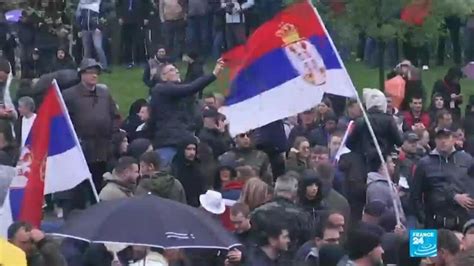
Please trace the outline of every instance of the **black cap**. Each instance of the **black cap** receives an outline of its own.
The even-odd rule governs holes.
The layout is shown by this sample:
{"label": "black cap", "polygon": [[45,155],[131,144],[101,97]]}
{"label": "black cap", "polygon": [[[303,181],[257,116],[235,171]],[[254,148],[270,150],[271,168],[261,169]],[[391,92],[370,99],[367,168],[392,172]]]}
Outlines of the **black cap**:
{"label": "black cap", "polygon": [[410,131],[403,133],[403,141],[414,142],[419,141],[419,138],[417,134],[411,131]]}
{"label": "black cap", "polygon": [[449,136],[453,134],[451,133],[453,133],[451,129],[447,128],[439,128],[441,129],[437,129],[436,132],[435,137],[442,136]]}
{"label": "black cap", "polygon": [[374,201],[365,205],[364,209],[364,213],[365,213],[374,217],[380,217],[384,214],[386,210],[386,206],[383,202],[379,201]]}
{"label": "black cap", "polygon": [[212,107],[206,107],[203,111],[203,115],[202,113],[203,118],[216,118],[220,116],[220,114],[216,108]]}

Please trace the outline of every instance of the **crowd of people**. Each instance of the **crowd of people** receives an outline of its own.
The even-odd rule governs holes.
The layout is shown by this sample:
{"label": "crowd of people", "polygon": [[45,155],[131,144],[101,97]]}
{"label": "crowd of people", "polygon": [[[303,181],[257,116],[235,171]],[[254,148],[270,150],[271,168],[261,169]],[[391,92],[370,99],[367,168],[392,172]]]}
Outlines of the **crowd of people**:
{"label": "crowd of people", "polygon": [[[138,38],[145,26],[153,25],[152,5],[139,0],[117,1],[117,8],[107,1],[80,0],[77,7],[75,27],[79,27],[84,48],[79,56],[70,57],[68,40],[59,38],[69,27],[62,27],[60,19],[36,23],[25,11],[18,26],[22,55],[21,78],[35,80],[35,85],[72,70],[74,78],[59,82],[63,97],[89,167],[95,188],[85,181],[74,189],[46,196],[44,209],[45,217],[55,216],[60,219],[74,219],[73,212],[97,203],[92,189],[97,190],[100,202],[151,194],[195,207],[214,219],[216,227],[224,227],[243,244],[228,251],[162,250],[132,245],[115,255],[102,244],[92,244],[70,239],[57,241],[27,223],[17,221],[8,229],[8,240],[26,253],[29,266],[46,265],[108,265],[117,260],[123,265],[141,265],[152,257],[155,263],[145,265],[229,266],[304,265],[339,266],[418,265],[454,266],[473,265],[474,241],[474,98],[462,92],[460,82],[464,75],[460,67],[453,67],[435,83],[431,94],[423,86],[418,65],[405,59],[389,74],[388,79],[398,78],[404,81],[404,96],[373,90],[364,90],[363,106],[356,100],[327,94],[317,107],[231,138],[226,117],[218,111],[226,103],[223,95],[204,91],[223,71],[226,63],[219,58],[211,74],[203,73],[204,56],[212,54],[211,47],[218,47],[215,54],[244,42],[247,35],[265,15],[254,16],[254,1],[197,1],[165,0],[154,3],[164,35],[163,45],[156,45],[153,55],[141,54],[147,45]],[[104,11],[116,13],[124,35],[124,62],[131,67],[148,57],[142,80],[149,88],[149,97],[132,103],[127,117],[121,117],[107,84],[99,83],[100,74],[111,71],[102,29],[108,18]],[[0,164],[15,166],[36,116],[35,112],[42,99],[37,94],[25,95],[13,101],[6,86],[9,74],[15,70],[6,49],[0,63],[0,87],[4,88],[0,105]],[[416,228],[438,229],[437,257],[429,258],[410,258],[408,231]],[[54,47],[36,45],[44,32],[55,38]],[[184,79],[175,63],[180,58],[190,65]],[[274,13],[279,9],[278,1],[258,1]],[[366,111],[377,141],[372,138],[362,110]],[[376,144],[380,146],[382,156],[377,152]],[[38,26],[48,27],[43,33]],[[461,105],[467,102],[464,114]],[[24,81],[27,86],[37,86]]]}

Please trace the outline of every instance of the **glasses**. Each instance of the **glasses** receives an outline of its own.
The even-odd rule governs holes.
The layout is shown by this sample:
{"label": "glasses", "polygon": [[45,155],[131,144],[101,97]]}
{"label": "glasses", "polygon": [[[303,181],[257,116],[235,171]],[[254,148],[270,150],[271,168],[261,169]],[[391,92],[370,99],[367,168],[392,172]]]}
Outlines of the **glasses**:
{"label": "glasses", "polygon": [[250,134],[251,134],[249,131],[248,133],[244,133],[237,135],[239,138],[246,138],[244,137],[250,138]]}

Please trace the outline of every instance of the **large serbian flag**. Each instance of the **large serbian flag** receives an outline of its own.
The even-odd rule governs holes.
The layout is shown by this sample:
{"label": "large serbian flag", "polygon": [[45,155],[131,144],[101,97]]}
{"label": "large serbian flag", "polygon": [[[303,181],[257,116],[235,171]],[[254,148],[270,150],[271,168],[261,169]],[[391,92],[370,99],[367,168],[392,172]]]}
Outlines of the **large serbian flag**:
{"label": "large serbian flag", "polygon": [[231,70],[231,77],[230,90],[226,98],[226,104],[220,111],[227,116],[230,126],[230,133],[236,135],[260,127],[277,120],[294,115],[314,107],[322,100],[323,94],[327,93],[350,97],[355,97],[355,90],[349,77],[326,29],[315,8],[308,1],[302,1],[288,7],[254,32],[245,45],[235,48],[223,56]]}
{"label": "large serbian flag", "polygon": [[46,92],[43,102],[38,111],[37,115],[27,139],[17,166],[18,176],[14,178],[10,191],[11,208],[13,220],[27,221],[36,226],[40,225],[42,215],[43,195],[66,190],[73,188],[91,176],[84,156],[62,97],[56,82],[54,81]]}

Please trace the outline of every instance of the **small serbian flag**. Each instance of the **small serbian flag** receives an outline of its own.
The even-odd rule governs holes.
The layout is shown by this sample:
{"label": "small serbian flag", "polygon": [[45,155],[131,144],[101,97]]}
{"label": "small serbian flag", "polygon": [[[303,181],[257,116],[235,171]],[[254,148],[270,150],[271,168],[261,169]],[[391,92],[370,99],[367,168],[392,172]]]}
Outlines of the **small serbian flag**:
{"label": "small serbian flag", "polygon": [[231,70],[231,80],[229,93],[226,98],[225,106],[220,110],[228,119],[230,126],[230,133],[234,136],[296,114],[312,108],[321,102],[324,92],[349,97],[354,97],[356,92],[344,66],[321,19],[315,8],[307,0],[291,5],[255,31],[244,46],[237,47],[222,56]]}
{"label": "small serbian flag", "polygon": [[13,179],[10,191],[10,200],[13,219],[28,222],[39,227],[42,217],[43,195],[71,189],[91,177],[87,164],[62,97],[56,82],[54,81],[47,90],[23,149],[17,166],[18,176]]}

